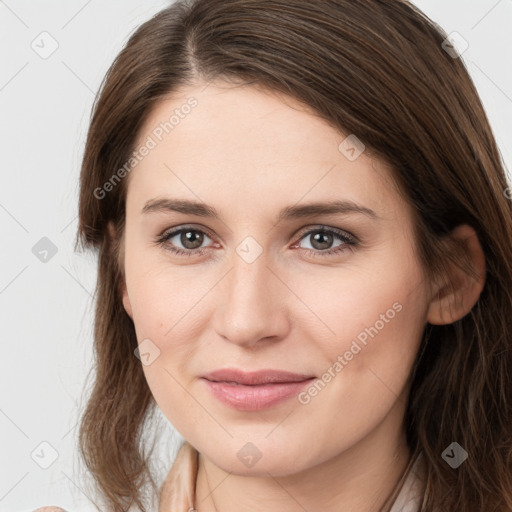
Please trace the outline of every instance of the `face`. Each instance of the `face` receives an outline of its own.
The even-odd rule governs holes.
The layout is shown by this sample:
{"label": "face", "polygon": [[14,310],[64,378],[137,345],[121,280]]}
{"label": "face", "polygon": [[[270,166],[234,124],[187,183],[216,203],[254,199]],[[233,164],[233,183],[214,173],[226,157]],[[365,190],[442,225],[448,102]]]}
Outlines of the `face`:
{"label": "face", "polygon": [[[144,363],[143,367],[151,392],[164,414],[185,439],[223,470],[241,474],[285,475],[310,468],[361,445],[386,424],[388,438],[401,435],[408,380],[427,318],[428,303],[424,275],[414,249],[412,212],[393,184],[389,168],[355,143],[295,100],[248,85],[238,87],[220,81],[183,89],[155,107],[139,135],[137,149],[145,144],[149,149],[128,175],[124,251],[125,284],[123,305],[133,320]],[[236,376],[204,377],[219,369],[244,371],[279,370],[296,374],[294,383],[283,383],[283,376],[269,374],[282,384],[236,385],[228,382]],[[247,454],[258,460],[255,464],[246,463]],[[199,210],[184,202],[199,202]]]}

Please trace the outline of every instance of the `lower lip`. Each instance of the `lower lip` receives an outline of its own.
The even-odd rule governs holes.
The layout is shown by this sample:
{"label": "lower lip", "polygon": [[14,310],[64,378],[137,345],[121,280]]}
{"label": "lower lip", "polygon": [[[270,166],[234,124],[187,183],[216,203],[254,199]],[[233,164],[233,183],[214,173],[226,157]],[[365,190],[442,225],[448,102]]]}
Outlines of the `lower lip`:
{"label": "lower lip", "polygon": [[233,384],[225,382],[215,382],[203,379],[211,392],[218,400],[227,405],[239,410],[248,411],[256,411],[272,407],[296,395],[308,384],[314,380],[313,378],[298,382],[276,383],[258,385],[247,385]]}

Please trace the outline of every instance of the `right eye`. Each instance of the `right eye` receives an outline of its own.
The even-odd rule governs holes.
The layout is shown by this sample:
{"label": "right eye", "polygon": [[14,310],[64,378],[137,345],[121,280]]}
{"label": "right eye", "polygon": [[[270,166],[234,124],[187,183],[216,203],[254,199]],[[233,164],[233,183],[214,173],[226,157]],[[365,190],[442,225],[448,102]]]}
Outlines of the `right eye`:
{"label": "right eye", "polygon": [[[204,241],[205,237],[210,238],[203,230],[190,227],[183,227],[178,229],[174,229],[166,232],[157,239],[157,243],[161,245],[166,249],[178,255],[183,255],[187,256],[200,255],[204,254],[205,248],[200,247]],[[182,248],[176,245],[180,244],[184,247]]]}

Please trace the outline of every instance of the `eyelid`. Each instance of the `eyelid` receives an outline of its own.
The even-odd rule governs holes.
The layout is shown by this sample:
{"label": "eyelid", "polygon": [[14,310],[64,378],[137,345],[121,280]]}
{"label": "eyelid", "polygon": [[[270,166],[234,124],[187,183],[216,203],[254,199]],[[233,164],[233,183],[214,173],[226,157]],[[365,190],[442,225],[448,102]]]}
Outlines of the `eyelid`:
{"label": "eyelid", "polygon": [[347,238],[354,243],[359,243],[359,238],[347,231],[340,228],[335,227],[322,224],[317,224],[313,225],[310,225],[303,228],[293,236],[295,237],[299,237],[299,240],[305,235],[309,234],[315,231],[334,232],[343,238]]}
{"label": "eyelid", "polygon": [[178,225],[174,227],[164,229],[157,237],[158,239],[168,236],[172,234],[174,235],[184,230],[188,229],[203,232],[207,235],[212,239],[216,238],[209,229],[203,226],[199,226],[191,224],[185,224],[183,225]]}

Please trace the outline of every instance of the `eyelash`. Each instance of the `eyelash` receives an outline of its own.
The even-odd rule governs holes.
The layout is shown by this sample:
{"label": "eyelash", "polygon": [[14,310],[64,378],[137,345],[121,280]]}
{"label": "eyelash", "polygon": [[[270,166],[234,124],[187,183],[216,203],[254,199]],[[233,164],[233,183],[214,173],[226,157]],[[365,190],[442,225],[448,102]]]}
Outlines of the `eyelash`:
{"label": "eyelash", "polygon": [[[344,243],[332,249],[321,250],[307,249],[302,249],[314,257],[328,255],[326,256],[336,255],[347,250],[351,250],[358,245],[358,241],[356,237],[346,232],[333,228],[328,228],[324,226],[320,226],[301,234],[298,243],[304,238],[315,233],[331,234],[340,239]],[[172,247],[168,245],[168,241],[176,235],[188,231],[192,231],[202,233],[206,235],[210,238],[214,238],[209,233],[201,229],[186,226],[179,229],[166,232],[159,236],[156,243],[175,254],[181,256],[197,256],[202,255],[206,252],[206,248],[187,250],[176,247]]]}

